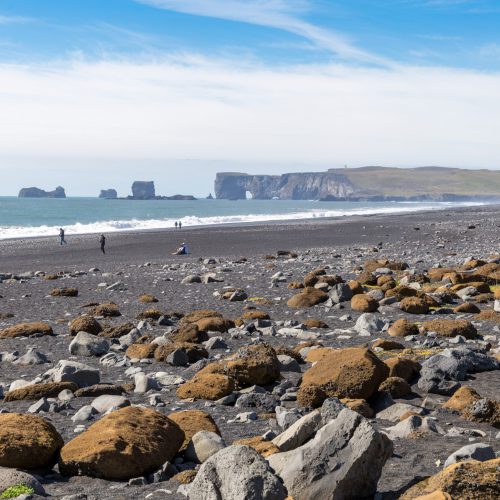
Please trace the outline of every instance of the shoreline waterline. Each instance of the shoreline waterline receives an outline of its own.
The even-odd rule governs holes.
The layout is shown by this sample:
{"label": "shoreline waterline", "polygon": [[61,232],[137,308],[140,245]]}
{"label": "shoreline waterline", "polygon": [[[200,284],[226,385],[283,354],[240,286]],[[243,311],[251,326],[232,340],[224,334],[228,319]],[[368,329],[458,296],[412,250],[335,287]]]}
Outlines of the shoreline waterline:
{"label": "shoreline waterline", "polygon": [[[287,223],[295,221],[303,222],[317,220],[342,219],[359,216],[396,215],[485,206],[491,204],[484,202],[427,202],[386,202],[374,203],[352,202],[327,202],[328,204],[316,202],[259,202],[248,199],[248,204],[237,202],[222,203],[214,208],[213,202],[196,206],[191,203],[184,206],[174,205],[177,212],[168,217],[162,218],[155,217],[158,206],[153,205],[153,209],[143,214],[141,218],[116,219],[105,219],[87,222],[73,222],[77,214],[66,214],[59,223],[36,225],[20,225],[4,224],[0,215],[0,241],[49,237],[57,235],[60,227],[64,227],[68,236],[78,236],[105,233],[131,233],[153,231],[163,231],[173,229],[176,221],[181,221],[184,228],[195,229],[205,227],[232,226],[240,226]],[[104,217],[106,208],[93,217]],[[58,217],[57,213],[45,218],[52,221]],[[206,215],[188,215],[196,211],[199,214],[206,211]],[[265,213],[268,208],[277,210],[273,213]],[[21,213],[19,219],[26,218],[30,215]],[[32,209],[41,208],[34,202]],[[293,211],[294,205],[298,205],[298,211]]]}

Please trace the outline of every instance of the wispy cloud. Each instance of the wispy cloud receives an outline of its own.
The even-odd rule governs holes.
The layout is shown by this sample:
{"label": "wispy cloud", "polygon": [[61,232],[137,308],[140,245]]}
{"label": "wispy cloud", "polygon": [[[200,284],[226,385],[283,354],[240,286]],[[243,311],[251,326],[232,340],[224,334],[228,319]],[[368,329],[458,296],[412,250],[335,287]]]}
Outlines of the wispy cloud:
{"label": "wispy cloud", "polygon": [[400,165],[436,164],[477,167],[499,167],[500,149],[497,132],[500,128],[500,75],[441,68],[367,68],[336,64],[294,66],[275,68],[185,54],[155,62],[77,61],[42,66],[0,65],[0,158],[19,157],[24,150],[37,157],[112,158],[125,157],[138,162],[149,159],[199,158],[204,161],[241,161],[283,164],[301,162],[310,165],[322,163],[358,165],[374,163]]}
{"label": "wispy cloud", "polygon": [[309,2],[305,0],[135,0],[141,3],[162,9],[188,14],[234,21],[279,29],[296,35],[306,39],[318,46],[333,53],[342,59],[378,65],[387,66],[392,64],[389,60],[377,55],[360,49],[346,36],[323,28],[307,21],[302,17],[311,7]]}
{"label": "wispy cloud", "polygon": [[36,21],[36,19],[27,17],[15,16],[6,16],[0,15],[0,25],[17,24],[23,24],[32,23]]}

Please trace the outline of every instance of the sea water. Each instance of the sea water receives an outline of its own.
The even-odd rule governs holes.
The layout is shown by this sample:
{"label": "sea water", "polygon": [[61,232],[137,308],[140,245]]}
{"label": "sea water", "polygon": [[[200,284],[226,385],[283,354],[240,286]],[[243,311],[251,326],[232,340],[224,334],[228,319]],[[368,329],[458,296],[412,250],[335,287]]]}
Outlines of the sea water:
{"label": "sea water", "polygon": [[271,221],[316,219],[360,215],[402,213],[449,208],[455,206],[473,206],[481,203],[395,202],[329,202],[273,200],[244,200],[238,201],[201,199],[193,201],[149,200],[151,201],[127,200],[111,200],[90,198],[41,199],[6,197],[0,197],[0,239],[19,238],[57,235],[59,228],[63,227],[68,235],[173,228],[176,221],[180,221],[184,227],[229,224],[253,223]]}

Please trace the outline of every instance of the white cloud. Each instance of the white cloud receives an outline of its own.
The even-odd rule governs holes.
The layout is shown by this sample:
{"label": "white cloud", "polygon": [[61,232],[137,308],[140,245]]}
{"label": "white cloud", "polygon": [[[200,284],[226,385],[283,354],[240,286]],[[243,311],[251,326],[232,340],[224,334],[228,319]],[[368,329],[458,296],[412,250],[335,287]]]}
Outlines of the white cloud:
{"label": "white cloud", "polygon": [[37,21],[33,18],[24,17],[18,16],[4,16],[0,15],[0,25],[17,24],[24,24],[31,23]]}
{"label": "white cloud", "polygon": [[94,62],[78,61],[47,66],[0,65],[0,171],[7,168],[4,158],[34,157],[95,158],[126,158],[134,160],[190,158],[206,161],[239,161],[285,165],[291,163],[349,165],[377,164],[410,165],[433,164],[478,167],[500,167],[500,147],[497,132],[500,128],[500,75],[440,68],[354,69],[346,65],[324,65],[282,68],[257,67],[226,60],[206,59],[193,54],[149,63],[108,61]]}
{"label": "white cloud", "polygon": [[322,28],[301,19],[300,15],[307,11],[309,7],[309,2],[302,0],[135,0],[141,3],[168,10],[189,14],[235,21],[278,29],[300,36],[333,53],[343,59],[378,65],[387,66],[392,64],[389,60],[358,48],[345,36]]}

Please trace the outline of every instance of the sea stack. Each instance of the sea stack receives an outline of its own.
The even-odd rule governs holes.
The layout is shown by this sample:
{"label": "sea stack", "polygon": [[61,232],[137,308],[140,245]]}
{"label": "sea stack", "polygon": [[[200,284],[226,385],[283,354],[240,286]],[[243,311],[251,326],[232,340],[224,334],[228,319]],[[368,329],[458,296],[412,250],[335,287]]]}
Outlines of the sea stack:
{"label": "sea stack", "polygon": [[150,200],[156,198],[155,191],[154,181],[135,181],[132,186],[132,199],[143,200]]}
{"label": "sea stack", "polygon": [[110,199],[117,199],[117,191],[114,189],[104,189],[103,191],[102,189],[99,195],[99,198]]}
{"label": "sea stack", "polygon": [[19,192],[18,197],[21,198],[66,198],[64,187],[58,186],[55,190],[51,191],[45,191],[41,189],[36,187],[22,188]]}

